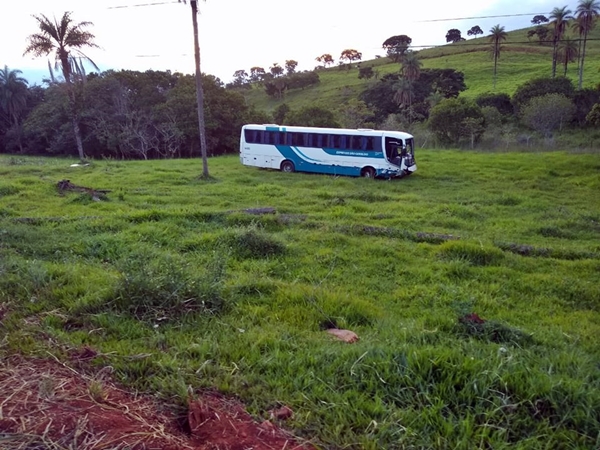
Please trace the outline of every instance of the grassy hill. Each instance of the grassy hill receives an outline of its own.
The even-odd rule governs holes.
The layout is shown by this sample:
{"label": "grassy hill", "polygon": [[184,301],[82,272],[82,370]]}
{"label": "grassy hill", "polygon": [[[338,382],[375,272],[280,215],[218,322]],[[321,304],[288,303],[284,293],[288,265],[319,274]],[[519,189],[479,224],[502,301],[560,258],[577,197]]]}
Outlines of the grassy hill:
{"label": "grassy hill", "polygon": [[[358,96],[373,80],[358,80],[358,69],[342,70],[336,67],[319,71],[320,84],[314,87],[286,92],[284,100],[272,99],[266,95],[263,88],[257,86],[245,93],[248,102],[265,111],[271,111],[280,104],[285,102],[293,109],[311,105],[318,105],[334,109],[349,99]],[[482,93],[492,91],[493,62],[489,51],[490,45],[486,36],[462,42],[418,51],[424,68],[452,68],[464,72],[467,90],[460,95],[471,99]],[[496,92],[514,93],[517,87],[532,78],[551,75],[552,57],[552,46],[537,44],[535,36],[530,43],[526,36],[528,29],[522,29],[509,32],[503,47],[498,65],[498,76]],[[584,79],[584,87],[594,87],[600,83],[600,26],[590,34],[590,40],[587,45]],[[388,57],[362,62],[361,67],[372,66],[379,76],[399,71],[400,65],[392,62]],[[577,61],[569,64],[567,75],[577,87],[578,78]],[[561,63],[557,67],[557,74],[563,75],[563,67]]]}
{"label": "grassy hill", "polygon": [[[119,382],[185,407],[189,390],[215,389],[242,399],[258,420],[268,419],[271,408],[284,404],[292,408],[295,416],[284,425],[325,449],[460,448],[597,448],[600,429],[600,284],[600,242],[599,163],[597,155],[558,152],[490,154],[453,151],[418,151],[419,172],[404,180],[384,181],[278,172],[241,166],[236,155],[210,159],[213,180],[199,181],[200,160],[98,161],[89,167],[69,168],[73,160],[0,156],[0,355],[4,366],[13,354],[54,355],[69,365],[72,354],[90,346],[98,355],[89,366],[90,373],[109,365]],[[111,190],[97,202],[85,191],[57,193],[56,182],[65,179],[90,188]],[[322,329],[333,324],[356,332],[361,340],[351,345],[335,340]],[[274,207],[275,214],[253,215],[244,209]],[[104,377],[92,377],[97,393]],[[8,420],[12,411],[4,407],[3,418]]]}

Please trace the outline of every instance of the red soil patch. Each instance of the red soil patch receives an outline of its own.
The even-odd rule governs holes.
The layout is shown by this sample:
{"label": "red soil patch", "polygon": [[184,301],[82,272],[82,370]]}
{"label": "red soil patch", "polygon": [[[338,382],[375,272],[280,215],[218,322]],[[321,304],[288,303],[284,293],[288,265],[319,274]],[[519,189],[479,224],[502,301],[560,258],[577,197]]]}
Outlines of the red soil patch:
{"label": "red soil patch", "polygon": [[[109,371],[101,370],[92,376],[86,375],[55,360],[29,359],[17,356],[0,360],[0,448],[7,450],[29,448],[76,448],[80,450],[116,450],[120,449],[141,450],[147,449],[166,450],[190,449],[197,450],[292,450],[310,450],[312,446],[301,443],[269,421],[260,424],[253,420],[240,403],[217,394],[207,394],[191,403],[188,416],[191,433],[182,430],[173,414],[163,409],[150,397],[141,396],[121,389],[109,379]],[[85,349],[77,355],[78,360],[94,357],[93,350]]]}

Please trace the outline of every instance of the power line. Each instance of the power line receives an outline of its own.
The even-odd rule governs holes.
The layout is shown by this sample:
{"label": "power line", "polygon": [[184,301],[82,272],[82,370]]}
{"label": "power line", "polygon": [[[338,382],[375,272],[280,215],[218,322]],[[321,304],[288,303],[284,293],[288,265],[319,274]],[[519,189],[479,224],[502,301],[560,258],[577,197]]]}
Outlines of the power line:
{"label": "power line", "polygon": [[[448,46],[452,44],[451,48],[459,47],[464,46],[482,46],[489,45],[491,42],[477,43],[458,42],[454,43],[450,43],[431,45],[410,45],[410,48],[431,48],[444,47]],[[545,40],[543,41],[524,41],[502,42],[500,46],[520,45],[527,44],[531,45],[536,44],[540,45],[543,44],[551,44],[554,42],[550,40]],[[588,38],[587,41],[600,41],[600,38]],[[576,42],[584,40],[582,39],[573,39]],[[561,40],[560,42],[565,42]]]}
{"label": "power line", "polygon": [[168,1],[166,2],[159,2],[140,4],[128,5],[124,5],[107,7],[106,9],[121,9],[135,7],[140,7],[153,6],[171,4],[175,4],[180,2],[176,1]]}
{"label": "power line", "polygon": [[[475,47],[480,47],[489,46],[491,42],[479,42],[475,43],[469,42],[457,42],[455,43],[436,44],[428,45],[410,45],[409,48],[416,48],[423,49],[447,47],[450,48],[474,46]],[[550,40],[545,40],[543,41],[524,41],[502,42],[500,46],[504,47],[514,45],[528,45],[532,48],[540,47],[543,44],[551,44],[554,42]],[[148,55],[132,55],[137,58],[152,58],[168,56],[178,56],[172,54],[168,55],[154,54]],[[600,41],[600,38],[588,38],[587,41]],[[381,47],[377,47],[375,48],[370,48],[367,50],[385,50]],[[177,55],[183,57],[192,56],[188,54]],[[583,39],[574,39],[575,43]],[[550,47],[542,47],[550,50]]]}
{"label": "power line", "polygon": [[520,13],[518,14],[492,15],[486,16],[461,17],[459,18],[449,18],[435,19],[416,21],[416,23],[439,22],[447,21],[470,20],[480,19],[497,18],[515,17],[524,16],[528,16],[545,15],[550,13]]}

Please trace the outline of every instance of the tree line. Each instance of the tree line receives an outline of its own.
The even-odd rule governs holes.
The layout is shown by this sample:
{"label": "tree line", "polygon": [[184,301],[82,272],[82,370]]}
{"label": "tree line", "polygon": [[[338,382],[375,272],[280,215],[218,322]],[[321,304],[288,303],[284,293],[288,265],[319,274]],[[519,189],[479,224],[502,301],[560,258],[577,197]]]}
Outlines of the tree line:
{"label": "tree line", "polygon": [[[194,76],[166,71],[150,71],[142,72],[123,70],[88,74],[86,82],[73,86],[73,94],[80,134],[86,157],[99,158],[140,159],[201,156]],[[45,155],[76,155],[74,131],[71,125],[68,88],[64,82],[51,82],[46,88],[36,85],[29,87],[18,71],[5,68],[0,71],[0,93],[10,90],[11,107],[7,108],[5,101],[0,109],[0,152]],[[210,75],[203,75],[206,142],[208,156],[239,151],[239,130],[244,123],[254,122],[267,123],[271,118],[247,105],[241,93],[226,89],[219,79]]]}

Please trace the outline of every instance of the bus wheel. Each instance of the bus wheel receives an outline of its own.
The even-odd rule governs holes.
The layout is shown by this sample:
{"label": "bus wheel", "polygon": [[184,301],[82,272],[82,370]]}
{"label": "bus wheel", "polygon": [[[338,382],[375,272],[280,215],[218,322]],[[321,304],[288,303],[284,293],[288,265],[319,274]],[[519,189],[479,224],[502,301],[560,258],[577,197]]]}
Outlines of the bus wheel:
{"label": "bus wheel", "polygon": [[370,167],[364,167],[361,172],[361,176],[365,178],[375,178],[376,174],[376,172],[374,168]]}
{"label": "bus wheel", "polygon": [[281,162],[281,171],[284,172],[291,173],[295,171],[295,168],[294,163],[288,160]]}

